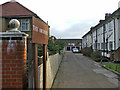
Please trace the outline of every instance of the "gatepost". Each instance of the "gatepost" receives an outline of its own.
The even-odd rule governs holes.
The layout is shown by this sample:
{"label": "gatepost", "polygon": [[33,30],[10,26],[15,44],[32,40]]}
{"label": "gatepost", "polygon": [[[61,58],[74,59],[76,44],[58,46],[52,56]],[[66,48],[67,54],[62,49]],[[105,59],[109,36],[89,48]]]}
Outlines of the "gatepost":
{"label": "gatepost", "polygon": [[22,90],[24,88],[28,88],[26,87],[27,85],[27,79],[26,74],[27,76],[26,69],[26,59],[27,55],[26,48],[27,50],[26,45],[26,39],[28,35],[24,33],[17,30],[19,28],[19,24],[20,25],[18,20],[14,19],[12,19],[9,24],[10,24],[11,30],[6,32],[0,32],[0,50],[2,50],[2,52],[0,52],[0,53],[2,56],[0,58],[0,65],[2,66],[0,70],[1,70],[0,75],[1,73],[2,78],[0,78],[0,83],[2,87],[0,88],[18,88]]}

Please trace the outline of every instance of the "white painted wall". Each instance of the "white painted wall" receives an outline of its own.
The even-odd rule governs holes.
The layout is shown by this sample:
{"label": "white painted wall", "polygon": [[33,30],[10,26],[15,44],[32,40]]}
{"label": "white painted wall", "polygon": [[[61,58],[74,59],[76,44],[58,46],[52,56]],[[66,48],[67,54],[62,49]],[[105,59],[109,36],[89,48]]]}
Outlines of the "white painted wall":
{"label": "white painted wall", "polygon": [[92,35],[89,33],[85,36],[84,37],[82,40],[82,48],[89,47],[93,46],[92,45]]}
{"label": "white painted wall", "polygon": [[92,41],[92,47],[94,51],[95,48],[95,42],[97,38],[96,37],[96,30],[92,32],[92,38],[93,36]]}
{"label": "white painted wall", "polygon": [[118,49],[120,46],[120,17],[118,20],[118,39],[117,37],[118,41],[117,39],[118,43]]}

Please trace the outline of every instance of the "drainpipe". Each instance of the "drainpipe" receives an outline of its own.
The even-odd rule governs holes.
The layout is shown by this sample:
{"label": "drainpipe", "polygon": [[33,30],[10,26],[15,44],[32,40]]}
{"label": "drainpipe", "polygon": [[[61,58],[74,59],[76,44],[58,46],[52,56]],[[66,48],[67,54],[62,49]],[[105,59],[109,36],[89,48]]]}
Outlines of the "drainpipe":
{"label": "drainpipe", "polygon": [[115,18],[114,20],[114,51],[116,48],[116,36],[115,38],[116,34],[115,36],[116,31],[115,22]]}
{"label": "drainpipe", "polygon": [[96,51],[97,49],[97,28],[96,31],[96,42],[95,40],[96,46]]}
{"label": "drainpipe", "polygon": [[104,54],[103,52],[103,56],[105,56],[105,46],[106,48],[105,44],[106,46],[105,41],[105,31],[106,27],[105,29],[105,23],[103,26],[103,44],[104,42],[103,46],[104,44],[103,50]]}

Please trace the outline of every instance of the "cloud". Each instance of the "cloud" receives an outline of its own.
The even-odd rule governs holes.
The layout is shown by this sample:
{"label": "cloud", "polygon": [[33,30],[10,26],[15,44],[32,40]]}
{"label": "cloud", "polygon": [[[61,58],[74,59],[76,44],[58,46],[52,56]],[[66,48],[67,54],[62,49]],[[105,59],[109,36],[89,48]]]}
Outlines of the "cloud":
{"label": "cloud", "polygon": [[94,20],[88,19],[90,20],[86,20],[72,24],[69,28],[63,30],[57,29],[56,31],[56,28],[51,28],[51,35],[54,35],[58,38],[79,38],[77,39],[82,38],[82,36],[90,30],[90,27],[96,25],[97,20],[92,19]]}

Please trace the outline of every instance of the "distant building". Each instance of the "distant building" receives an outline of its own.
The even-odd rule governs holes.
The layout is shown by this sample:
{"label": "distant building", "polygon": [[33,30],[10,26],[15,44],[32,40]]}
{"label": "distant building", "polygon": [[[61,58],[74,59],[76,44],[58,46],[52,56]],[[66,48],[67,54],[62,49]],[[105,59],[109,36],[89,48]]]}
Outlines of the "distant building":
{"label": "distant building", "polygon": [[66,45],[65,49],[67,50],[65,51],[72,51],[73,48],[78,48],[78,50],[81,50],[82,46],[82,39],[58,39],[64,41]]}

